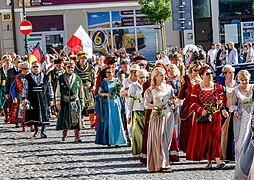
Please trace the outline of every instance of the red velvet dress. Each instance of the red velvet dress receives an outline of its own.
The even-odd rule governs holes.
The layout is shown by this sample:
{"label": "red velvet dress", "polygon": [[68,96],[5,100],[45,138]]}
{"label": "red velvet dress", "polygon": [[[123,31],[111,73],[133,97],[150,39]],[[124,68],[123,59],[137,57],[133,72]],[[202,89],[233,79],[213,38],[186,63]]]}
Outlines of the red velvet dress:
{"label": "red velvet dress", "polygon": [[196,123],[197,118],[197,114],[200,115],[205,110],[209,110],[210,108],[211,102],[216,102],[219,97],[224,100],[225,100],[223,93],[222,87],[218,84],[214,87],[217,89],[214,97],[214,89],[206,90],[201,89],[201,85],[198,84],[193,87],[190,100],[192,105],[191,104],[191,109],[195,111],[194,117],[194,121],[191,132],[186,154],[186,159],[189,160],[198,161],[206,159],[208,160],[212,160],[216,158],[221,158],[221,148],[220,144],[221,134],[221,121],[220,104],[215,113],[212,114],[212,122],[202,123]]}
{"label": "red velvet dress", "polygon": [[[144,164],[146,164],[147,160],[147,143],[148,131],[150,116],[152,111],[151,109],[147,109],[146,111],[145,122],[143,133],[142,149],[141,154],[140,162]],[[143,90],[142,97],[144,97],[144,94],[146,91],[150,86],[150,82],[145,82],[143,85]]]}
{"label": "red velvet dress", "polygon": [[189,75],[185,75],[183,78],[184,80],[183,84],[181,86],[178,96],[178,98],[183,100],[184,98],[183,106],[182,104],[180,115],[181,120],[180,129],[180,136],[179,149],[183,151],[184,152],[186,152],[188,144],[191,131],[192,127],[192,113],[190,99],[191,95],[192,85],[188,76]]}

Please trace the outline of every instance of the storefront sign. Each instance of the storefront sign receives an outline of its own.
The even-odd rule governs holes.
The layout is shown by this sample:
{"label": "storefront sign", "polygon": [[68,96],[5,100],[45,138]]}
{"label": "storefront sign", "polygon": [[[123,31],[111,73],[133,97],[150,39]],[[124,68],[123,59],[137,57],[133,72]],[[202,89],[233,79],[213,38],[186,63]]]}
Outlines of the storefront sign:
{"label": "storefront sign", "polygon": [[95,30],[97,31],[93,31],[91,34],[91,36],[90,36],[93,43],[93,47],[99,50],[103,49],[106,44],[107,44],[108,40],[107,32],[103,30]]}
{"label": "storefront sign", "polygon": [[[26,7],[37,6],[43,6],[60,5],[73,4],[90,3],[107,2],[114,2],[131,1],[129,0],[60,0],[62,1],[58,0],[24,0],[25,2]],[[22,0],[19,0],[19,7],[22,7]]]}

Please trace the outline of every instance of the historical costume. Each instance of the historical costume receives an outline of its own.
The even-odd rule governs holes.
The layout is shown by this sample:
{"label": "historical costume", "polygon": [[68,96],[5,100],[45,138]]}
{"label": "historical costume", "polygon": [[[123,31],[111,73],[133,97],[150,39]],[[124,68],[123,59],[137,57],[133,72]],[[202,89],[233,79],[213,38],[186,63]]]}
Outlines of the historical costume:
{"label": "historical costume", "polygon": [[[150,109],[153,109],[150,117],[148,133],[147,146],[147,171],[158,171],[162,168],[169,168],[169,151],[173,135],[174,127],[174,113],[172,109],[166,104],[162,116],[156,116],[156,110],[152,107],[157,106],[161,106],[165,104],[170,100],[172,100],[174,93],[172,86],[167,84],[165,89],[158,89],[150,87],[151,88],[151,92],[152,104],[146,101],[145,102],[145,106]],[[147,89],[146,93],[150,91]]]}
{"label": "historical costume", "polygon": [[[61,59],[55,59],[54,62],[55,68],[48,73],[48,76],[51,82],[53,89],[54,94],[55,94],[57,86],[57,84],[59,77],[66,71],[62,68],[63,60]],[[58,113],[58,111],[56,107],[54,106],[52,109],[54,114],[57,115]],[[54,105],[56,104],[54,101]]]}
{"label": "historical costume", "polygon": [[132,153],[134,157],[140,157],[142,149],[143,132],[144,128],[145,120],[145,111],[144,102],[142,97],[142,93],[143,91],[142,84],[146,81],[142,78],[146,77],[146,70],[140,70],[137,72],[138,80],[138,81],[130,85],[130,90],[129,88],[128,95],[129,99],[128,104],[129,114],[127,114],[127,120],[131,120],[132,128]]}
{"label": "historical costume", "polygon": [[201,78],[198,76],[197,76],[194,78],[193,79],[191,75],[187,75],[183,76],[181,87],[179,91],[178,97],[179,99],[184,100],[181,107],[180,114],[180,118],[181,122],[180,127],[180,134],[179,149],[183,151],[184,152],[186,152],[189,140],[192,127],[192,124],[193,112],[191,109],[191,104],[190,99],[191,95],[192,87],[201,82]]}
{"label": "historical costume", "polygon": [[239,86],[234,89],[233,94],[232,102],[232,106],[230,109],[231,113],[232,112],[236,110],[239,115],[241,116],[240,119],[236,119],[236,116],[234,116],[234,132],[235,148],[236,162],[237,160],[240,152],[243,145],[245,139],[250,129],[249,127],[251,122],[253,107],[253,102],[252,102],[254,86],[252,84],[248,92],[243,92]]}
{"label": "historical costume", "polygon": [[95,126],[94,116],[94,112],[95,104],[93,90],[95,83],[95,71],[93,66],[88,62],[87,61],[88,56],[87,52],[81,52],[83,51],[79,52],[77,57],[78,59],[78,61],[75,68],[75,72],[82,80],[83,85],[84,87],[85,107],[82,114],[84,117],[87,113],[89,116],[91,128]]}
{"label": "historical costume", "polygon": [[75,65],[75,63],[74,62],[70,62],[66,65],[67,71],[66,69],[67,72],[60,76],[58,81],[55,95],[56,103],[57,106],[60,107],[60,110],[57,122],[56,130],[63,130],[63,134],[62,141],[66,141],[67,137],[68,130],[70,129],[74,129],[75,137],[75,142],[80,142],[80,130],[82,127],[82,108],[84,108],[84,95],[83,86],[81,78],[74,73],[73,73]]}
{"label": "historical costume", "polygon": [[[25,120],[25,109],[22,105],[22,100],[23,82],[25,77],[29,70],[30,66],[31,65],[27,62],[23,62],[25,63],[20,63],[18,67],[20,67],[18,68],[24,72],[19,74],[13,77],[13,81],[10,88],[11,101],[13,102],[10,111],[10,115],[8,119],[8,123],[9,122],[12,124],[16,124],[20,123],[22,126],[22,131],[24,132],[26,131]],[[33,131],[33,129],[31,126],[31,130]],[[15,103],[12,101],[16,101]]]}
{"label": "historical costume", "polygon": [[[147,161],[147,141],[149,125],[150,118],[152,111],[152,109],[147,108],[146,110],[145,119],[145,123],[143,133],[143,137],[142,146],[141,157],[140,161],[144,164],[146,165]],[[152,103],[152,99],[151,88],[149,88],[150,86],[150,81],[143,83],[143,91],[142,96],[145,100],[145,101],[150,103],[151,105]]]}
{"label": "historical costume", "polygon": [[[200,84],[196,84],[193,88],[191,92],[190,102],[191,108],[195,113],[193,119],[193,124],[190,136],[186,153],[186,160],[200,161],[205,159],[210,160],[217,158],[221,158],[221,149],[220,145],[221,133],[221,118],[220,109],[222,105],[221,99],[223,99],[223,92],[222,87],[218,84],[211,84],[211,88],[206,88],[202,83]],[[211,112],[211,122],[199,123],[197,121],[200,117],[205,109],[207,112]]]}
{"label": "historical costume", "polygon": [[[236,166],[235,169],[235,174],[234,179],[237,180],[253,180],[254,178],[254,119],[252,116],[252,125],[250,124],[248,124],[247,129],[247,133],[245,137],[245,139],[243,143],[243,146],[240,152],[239,157],[237,160]],[[253,112],[253,109],[252,110]]]}
{"label": "historical costume", "polygon": [[45,133],[47,124],[48,126],[49,124],[49,114],[48,107],[53,104],[53,96],[54,98],[52,86],[49,79],[47,75],[46,75],[40,71],[40,63],[36,61],[32,63],[32,72],[25,77],[23,87],[24,85],[23,92],[23,103],[30,103],[31,107],[30,108],[26,110],[26,119],[25,124],[29,126],[34,125],[35,129],[34,137],[38,135],[38,126],[42,126],[41,133],[41,137],[43,138],[47,138],[46,134]]}
{"label": "historical costume", "polygon": [[[125,138],[123,125],[121,117],[121,105],[120,101],[119,94],[117,94],[113,95],[113,92],[116,92],[116,88],[120,88],[118,87],[120,83],[121,82],[117,82],[113,77],[110,81],[107,77],[105,79],[101,81],[100,85],[96,99],[96,108],[95,110],[98,115],[99,119],[98,128],[97,127],[96,138],[95,143],[97,144],[108,145],[108,146],[113,145],[122,145],[126,144],[126,138]],[[111,72],[107,72],[109,69],[106,70],[107,73],[112,73],[113,75],[112,69]]]}

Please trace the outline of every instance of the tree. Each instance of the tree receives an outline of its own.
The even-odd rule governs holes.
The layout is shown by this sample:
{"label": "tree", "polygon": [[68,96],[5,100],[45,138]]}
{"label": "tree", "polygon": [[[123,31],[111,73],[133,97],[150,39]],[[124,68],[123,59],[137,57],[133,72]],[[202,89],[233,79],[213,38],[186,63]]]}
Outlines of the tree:
{"label": "tree", "polygon": [[[141,13],[145,14],[150,22],[154,23],[155,27],[155,32],[156,34],[156,29],[160,29],[161,33],[162,41],[162,49],[165,50],[166,48],[165,31],[164,22],[168,20],[172,15],[171,4],[171,0],[139,0],[139,4],[141,5]],[[157,35],[156,38],[156,49],[158,52],[158,44]]]}

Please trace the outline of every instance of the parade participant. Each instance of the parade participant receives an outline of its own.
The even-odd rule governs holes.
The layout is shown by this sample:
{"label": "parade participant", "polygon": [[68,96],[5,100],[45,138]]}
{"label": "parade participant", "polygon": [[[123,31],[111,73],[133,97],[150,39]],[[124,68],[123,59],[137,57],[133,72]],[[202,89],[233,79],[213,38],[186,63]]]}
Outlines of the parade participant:
{"label": "parade participant", "polygon": [[225,65],[222,70],[222,72],[225,77],[225,85],[223,85],[224,94],[226,97],[226,104],[225,108],[229,115],[227,118],[224,118],[224,116],[222,116],[222,120],[221,137],[221,142],[222,156],[224,160],[235,160],[234,153],[234,141],[233,124],[233,120],[234,114],[229,112],[229,109],[232,105],[232,93],[235,88],[237,85],[236,81],[234,80],[234,76],[235,68],[230,65]]}
{"label": "parade participant", "polygon": [[[191,108],[195,113],[193,119],[193,124],[190,136],[186,153],[186,160],[200,161],[205,159],[208,160],[207,165],[203,168],[208,169],[212,168],[212,160],[216,159],[217,169],[222,168],[226,164],[220,160],[221,156],[221,149],[220,145],[221,133],[221,117],[220,108],[224,105],[223,103],[224,97],[222,87],[218,84],[213,82],[213,71],[211,66],[205,65],[199,69],[199,74],[202,79],[201,83],[196,85],[192,88],[190,100],[191,104]],[[227,114],[225,108],[222,112],[224,115]],[[204,120],[203,122],[200,120]]]}
{"label": "parade participant", "polygon": [[3,110],[5,118],[4,117],[4,122],[6,122],[7,124],[9,115],[8,108],[8,102],[9,94],[7,96],[5,92],[6,92],[6,86],[5,88],[6,84],[7,72],[11,67],[11,62],[12,60],[10,55],[4,55],[2,58],[3,65],[0,72],[1,72],[1,82],[2,96],[4,96],[3,99],[2,106],[1,106]]}
{"label": "parade participant", "polygon": [[110,67],[106,67],[106,74],[107,78],[106,78],[101,81],[96,102],[96,113],[98,114],[99,120],[98,127],[96,133],[96,138],[95,143],[98,144],[111,146],[112,145],[122,145],[126,144],[126,139],[124,135],[124,130],[122,121],[121,116],[121,112],[120,91],[121,85],[114,77],[113,71]]}
{"label": "parade participant", "polygon": [[[9,122],[12,124],[16,124],[20,123],[22,126],[22,132],[24,132],[26,131],[25,120],[25,111],[22,107],[21,109],[22,98],[23,84],[23,80],[28,73],[29,73],[30,65],[28,62],[22,62],[24,63],[19,63],[18,68],[22,72],[17,75],[13,77],[13,81],[10,88],[10,93],[11,97],[10,100],[12,100],[12,106],[10,110],[10,115],[8,119],[8,123]],[[31,127],[31,131],[34,131],[34,129],[32,125]]]}
{"label": "parade participant", "polygon": [[178,68],[180,72],[181,77],[183,77],[185,74],[185,68],[181,54],[177,53],[175,54],[173,54],[170,59],[171,63],[176,65]]}
{"label": "parade participant", "polygon": [[128,78],[129,76],[129,64],[130,60],[126,58],[122,60],[121,60],[120,64],[121,66],[121,70],[119,71],[118,72],[116,76],[117,76],[118,80],[122,83],[124,79]]}
{"label": "parade participant", "polygon": [[164,68],[157,67],[152,71],[151,82],[151,93],[152,103],[146,101],[146,98],[144,103],[146,108],[152,109],[151,117],[149,123],[148,135],[147,144],[147,172],[154,172],[162,170],[164,172],[172,172],[171,168],[169,164],[169,150],[173,134],[174,126],[174,116],[173,111],[171,106],[174,93],[172,86],[164,83],[165,76],[165,72]]}
{"label": "parade participant", "polygon": [[93,127],[95,126],[94,113],[95,104],[93,92],[95,83],[95,71],[92,65],[87,62],[88,54],[87,52],[80,51],[77,56],[77,59],[78,61],[76,65],[74,73],[75,72],[82,80],[82,82],[84,87],[85,107],[82,112],[82,125],[83,129],[85,126],[84,119],[85,115],[87,115],[88,114],[90,122],[90,126]]}
{"label": "parade participant", "polygon": [[66,73],[63,73],[65,74],[59,76],[59,80],[57,82],[57,86],[55,96],[56,102],[56,106],[59,111],[59,114],[56,127],[56,130],[63,130],[62,139],[62,141],[66,141],[67,139],[68,130],[73,129],[74,129],[75,137],[75,142],[81,142],[80,135],[80,130],[82,127],[82,110],[85,106],[84,97],[84,93],[83,86],[81,78],[74,73],[75,63],[74,61],[69,61],[66,65]]}
{"label": "parade participant", "polygon": [[137,71],[137,82],[132,83],[128,91],[128,98],[129,96],[128,104],[128,108],[129,110],[127,116],[127,122],[128,124],[132,124],[132,153],[134,157],[140,157],[141,152],[142,148],[143,131],[145,122],[145,111],[144,102],[142,96],[143,89],[142,86],[146,80],[146,79],[148,75],[147,71],[143,69],[141,69]]}
{"label": "parade participant", "polygon": [[[147,144],[148,130],[150,118],[152,111],[152,109],[146,108],[145,123],[143,132],[142,149],[140,161],[142,163],[145,165],[147,164]],[[146,99],[146,101],[152,104],[152,99],[151,90],[153,89],[149,88],[151,85],[151,77],[150,75],[148,81],[143,84],[143,88],[142,97]],[[168,76],[169,74],[167,66],[161,63],[157,63],[155,67],[160,67],[164,68],[165,72],[165,80],[168,80]]]}
{"label": "parade participant", "polygon": [[34,61],[32,64],[32,70],[30,74],[26,75],[26,76],[23,82],[23,105],[26,105],[30,103],[31,107],[31,108],[27,109],[26,112],[26,117],[25,124],[29,126],[34,125],[35,129],[34,137],[38,136],[38,126],[42,126],[41,131],[41,138],[47,138],[46,131],[46,126],[49,125],[49,116],[48,107],[53,105],[53,96],[54,98],[52,86],[48,77],[48,76],[41,72],[41,65],[38,61]]}
{"label": "parade participant", "polygon": [[[6,81],[5,87],[4,90],[5,96],[8,102],[8,106],[9,112],[7,113],[10,113],[10,111],[12,108],[12,101],[10,95],[10,89],[13,79],[14,76],[20,73],[20,70],[18,69],[18,65],[21,61],[22,63],[20,56],[15,56],[15,58],[13,60],[13,65],[15,65],[11,68],[7,70]],[[18,123],[17,122],[16,127],[19,127]]]}
{"label": "parade participant", "polygon": [[[63,60],[59,58],[54,60],[54,64],[55,68],[51,71],[48,74],[48,76],[51,82],[53,89],[54,94],[55,94],[58,80],[59,78],[65,71],[63,67]],[[56,107],[53,107],[53,111],[52,111],[56,116],[58,113],[58,111]],[[55,102],[54,105],[56,104]]]}
{"label": "parade participant", "polygon": [[[121,91],[120,94],[121,97],[125,97],[125,111],[126,115],[129,114],[128,103],[128,99],[129,99],[128,95],[128,91],[131,84],[137,81],[137,74],[136,74],[139,69],[140,71],[140,69],[139,65],[135,64],[132,64],[130,68],[130,73],[129,77],[123,80],[122,85]],[[125,121],[124,124],[124,128],[126,136],[128,143],[129,147],[131,144],[131,139],[130,141],[131,136],[131,132],[132,132],[131,128],[131,124],[129,125],[127,125],[127,121]],[[127,115],[125,119],[127,120]]]}
{"label": "parade participant", "polygon": [[[254,118],[252,117],[251,116],[252,122],[252,123],[247,125],[247,133],[245,139],[243,143],[243,146],[240,152],[239,157],[237,161],[235,169],[234,180],[253,180],[254,178]],[[252,112],[253,114],[253,110],[252,108]],[[253,97],[252,100],[253,102]]]}
{"label": "parade participant", "polygon": [[246,134],[248,134],[249,129],[248,127],[251,122],[252,117],[253,101],[252,99],[253,95],[253,89],[254,91],[253,85],[249,84],[250,79],[251,75],[247,70],[241,70],[238,74],[238,80],[240,81],[240,85],[234,89],[232,97],[232,105],[230,109],[230,112],[234,112],[234,121],[233,119],[234,127],[234,136],[235,148],[236,162],[243,145],[244,139],[245,141]]}
{"label": "parade participant", "polygon": [[[178,150],[179,152],[178,143],[178,138],[180,135],[180,121],[179,117],[180,105],[181,103],[177,101],[176,106],[174,110],[175,120],[175,126],[172,141],[170,149],[170,161],[177,162],[179,161],[179,157]],[[174,91],[174,97],[176,97],[178,96],[181,84],[180,79],[180,71],[176,65],[174,64],[170,64],[168,65],[169,75],[169,82],[172,87],[173,87]]]}
{"label": "parade participant", "polygon": [[184,100],[181,107],[180,116],[181,121],[180,128],[180,134],[179,149],[183,151],[184,152],[186,152],[188,144],[192,126],[192,116],[193,112],[191,109],[190,99],[191,95],[191,91],[193,87],[197,84],[199,84],[202,80],[199,75],[199,70],[202,66],[201,62],[196,61],[194,61],[190,64],[187,75],[183,76],[180,91],[179,89],[178,99],[183,100]]}

